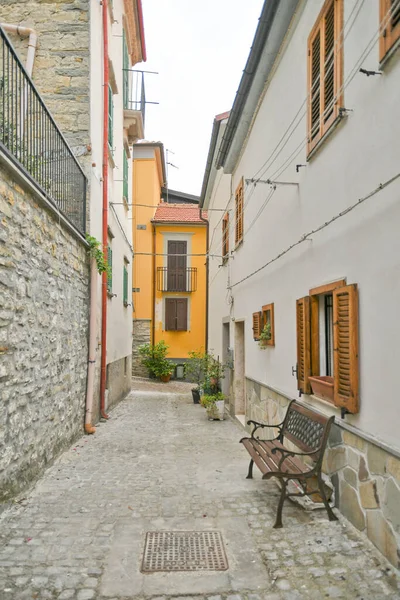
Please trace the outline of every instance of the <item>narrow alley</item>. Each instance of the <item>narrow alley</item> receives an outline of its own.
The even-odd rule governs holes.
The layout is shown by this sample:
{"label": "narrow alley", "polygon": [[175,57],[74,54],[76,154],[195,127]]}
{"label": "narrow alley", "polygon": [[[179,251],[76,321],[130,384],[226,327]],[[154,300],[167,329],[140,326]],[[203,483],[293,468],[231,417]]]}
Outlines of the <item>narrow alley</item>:
{"label": "narrow alley", "polygon": [[[96,435],[83,437],[53,464],[31,491],[19,498],[0,516],[0,598],[14,600],[36,598],[66,600],[172,598],[199,600],[285,600],[335,598],[369,599],[400,598],[400,582],[393,569],[366,538],[361,536],[341,515],[339,522],[329,522],[324,511],[307,512],[287,501],[284,508],[284,529],[272,530],[279,492],[274,482],[262,481],[258,472],[253,481],[245,479],[248,463],[247,454],[238,442],[244,430],[228,418],[223,421],[208,421],[204,409],[193,403],[186,384],[152,384],[135,382],[136,389],[111,412],[110,421],[99,425]],[[228,570],[213,571],[141,572],[145,534],[154,531],[220,532],[228,563]]]}

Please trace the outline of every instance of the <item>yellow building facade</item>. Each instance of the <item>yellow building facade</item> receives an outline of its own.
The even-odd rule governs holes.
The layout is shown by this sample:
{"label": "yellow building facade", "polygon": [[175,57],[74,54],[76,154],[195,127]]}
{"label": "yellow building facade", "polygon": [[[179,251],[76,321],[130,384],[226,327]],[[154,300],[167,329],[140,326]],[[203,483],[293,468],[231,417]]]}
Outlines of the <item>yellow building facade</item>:
{"label": "yellow building facade", "polygon": [[138,143],[133,148],[133,191],[132,224],[134,250],[132,299],[133,303],[133,375],[147,375],[140,365],[137,349],[141,344],[148,342],[155,344],[163,339],[169,347],[168,358],[178,363],[186,361],[189,351],[206,349],[207,273],[206,253],[208,225],[207,214],[196,205],[187,203],[171,204],[161,201],[162,188],[165,184],[165,166],[163,145],[159,143]]}

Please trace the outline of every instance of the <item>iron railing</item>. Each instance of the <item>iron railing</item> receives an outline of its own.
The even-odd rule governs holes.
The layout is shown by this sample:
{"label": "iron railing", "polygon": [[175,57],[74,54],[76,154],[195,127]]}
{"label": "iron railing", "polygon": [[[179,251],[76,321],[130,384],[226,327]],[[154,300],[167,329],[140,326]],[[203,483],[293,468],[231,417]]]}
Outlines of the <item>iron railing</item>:
{"label": "iron railing", "polygon": [[3,30],[0,26],[0,148],[8,157],[46,197],[83,234],[86,229],[86,197],[87,179],[67,142],[50,113]]}
{"label": "iron railing", "polygon": [[158,73],[150,71],[143,71],[127,68],[123,68],[123,95],[124,109],[138,111],[142,112],[143,127],[145,123],[146,104],[158,104],[158,102],[153,102],[146,100],[145,81],[145,75],[158,74]]}
{"label": "iron railing", "polygon": [[197,289],[197,268],[179,268],[157,267],[157,287],[158,291],[167,292],[195,292]]}

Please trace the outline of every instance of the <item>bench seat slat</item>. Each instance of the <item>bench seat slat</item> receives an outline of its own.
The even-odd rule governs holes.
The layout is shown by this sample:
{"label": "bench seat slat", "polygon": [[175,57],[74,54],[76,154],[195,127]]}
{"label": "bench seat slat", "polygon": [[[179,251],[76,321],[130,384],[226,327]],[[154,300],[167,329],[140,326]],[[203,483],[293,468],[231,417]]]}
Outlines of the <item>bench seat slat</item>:
{"label": "bench seat slat", "polygon": [[296,457],[289,457],[285,459],[279,468],[279,463],[283,455],[278,452],[272,455],[271,449],[275,447],[279,447],[284,448],[284,446],[278,442],[274,441],[263,441],[250,438],[244,438],[242,442],[258,467],[263,474],[273,471],[281,471],[293,474],[301,474],[309,472],[312,469],[306,465]]}

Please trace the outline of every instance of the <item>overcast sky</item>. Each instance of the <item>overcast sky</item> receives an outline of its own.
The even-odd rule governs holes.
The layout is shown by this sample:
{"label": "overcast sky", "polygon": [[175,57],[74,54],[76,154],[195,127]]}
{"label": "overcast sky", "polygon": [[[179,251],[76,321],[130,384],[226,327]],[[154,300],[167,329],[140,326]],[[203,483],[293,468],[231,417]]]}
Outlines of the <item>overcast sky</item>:
{"label": "overcast sky", "polygon": [[169,188],[193,194],[200,194],[214,116],[231,108],[251,46],[264,0],[155,0],[142,0],[147,54],[147,61],[136,68],[159,72],[159,75],[146,75],[146,100],[160,102],[157,106],[147,105],[145,135],[147,140],[164,142],[164,147],[176,153],[168,158],[178,169],[168,166]]}

